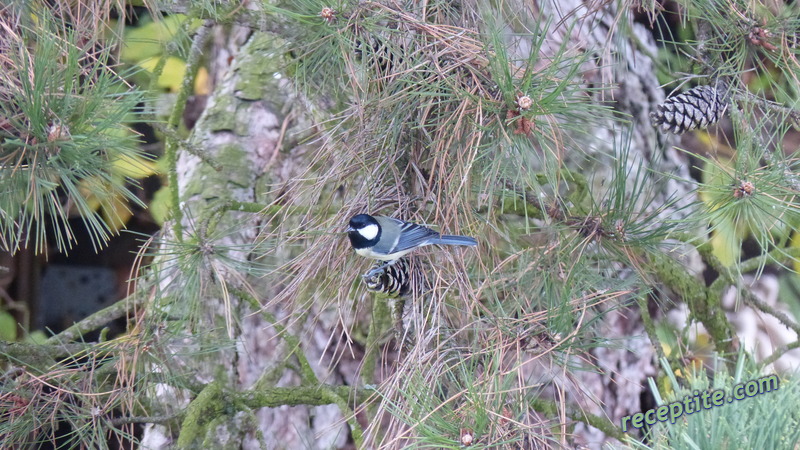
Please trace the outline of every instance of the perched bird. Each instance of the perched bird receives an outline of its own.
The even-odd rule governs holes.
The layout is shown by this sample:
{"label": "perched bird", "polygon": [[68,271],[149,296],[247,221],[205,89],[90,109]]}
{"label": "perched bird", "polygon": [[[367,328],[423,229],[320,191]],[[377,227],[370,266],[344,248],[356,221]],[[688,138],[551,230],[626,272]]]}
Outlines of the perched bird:
{"label": "perched bird", "polygon": [[464,236],[444,235],[420,225],[384,216],[373,216],[366,214],[359,214],[350,219],[347,231],[352,246],[359,255],[387,262],[386,264],[372,269],[366,276],[372,276],[416,248],[432,244],[449,245],[476,246],[478,242],[473,238]]}

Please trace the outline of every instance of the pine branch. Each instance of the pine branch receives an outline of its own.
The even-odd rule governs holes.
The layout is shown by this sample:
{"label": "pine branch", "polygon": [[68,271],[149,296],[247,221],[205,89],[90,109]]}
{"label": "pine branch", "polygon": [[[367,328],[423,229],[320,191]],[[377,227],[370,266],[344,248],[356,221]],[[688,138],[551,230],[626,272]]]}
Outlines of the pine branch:
{"label": "pine branch", "polygon": [[[232,403],[246,406],[253,409],[267,407],[294,406],[302,405],[311,406],[317,406],[331,404],[339,405],[342,401],[346,403],[361,404],[368,401],[372,393],[369,389],[347,386],[339,386],[322,383],[318,385],[290,387],[275,387],[264,389],[233,393],[231,395]],[[354,433],[355,440],[355,430],[351,429]]]}
{"label": "pine branch", "polygon": [[[214,23],[210,20],[206,20],[196,33],[193,39],[186,65],[186,71],[176,101],[166,126],[176,130],[182,116],[189,96],[193,89],[194,83],[199,67],[203,48],[210,35],[211,29]],[[183,243],[183,214],[181,208],[177,169],[177,157],[178,143],[171,134],[167,134],[164,157],[168,168],[167,173],[170,188],[173,225],[172,230],[178,243]]]}
{"label": "pine branch", "polygon": [[172,415],[160,416],[141,416],[119,417],[108,420],[112,426],[117,427],[130,424],[162,424],[181,418],[186,412],[181,412]]}
{"label": "pine branch", "polygon": [[721,305],[721,297],[714,295],[705,287],[702,281],[697,279],[687,272],[685,268],[668,256],[659,252],[651,252],[649,254],[653,269],[659,280],[671,289],[686,302],[693,316],[702,323],[713,339],[717,349],[724,354],[735,354],[733,343],[734,330],[727,318]]}
{"label": "pine branch", "polygon": [[85,334],[101,327],[112,321],[125,316],[136,309],[144,306],[148,300],[148,296],[136,294],[125,298],[101,310],[94,313],[69,327],[65,330],[49,338],[44,344],[54,345],[72,341],[79,339]]}
{"label": "pine branch", "polygon": [[[570,419],[587,424],[601,431],[608,436],[612,437],[624,444],[629,438],[623,431],[606,418],[590,414],[580,410],[576,410],[571,408],[567,408],[566,414]],[[533,409],[546,414],[552,417],[557,417],[559,414],[559,407],[556,403],[540,399],[533,399],[532,402]]]}
{"label": "pine branch", "polygon": [[[260,312],[263,318],[272,325],[287,344],[290,350],[296,357],[300,365],[299,373],[303,384],[317,386],[316,389],[327,402],[337,404],[350,426],[354,441],[359,448],[363,442],[363,430],[355,418],[355,414],[348,404],[347,396],[342,396],[340,390],[321,383],[302,350],[300,339],[292,334],[283,326],[277,320],[272,314],[265,310],[253,296],[240,289],[231,289],[232,293],[249,304],[252,309]],[[259,387],[260,383],[256,382],[255,386]]]}
{"label": "pine branch", "polygon": [[42,344],[15,342],[0,342],[0,357],[11,364],[18,365],[23,365],[38,369],[51,366],[59,360],[85,351],[94,348],[93,344],[75,343],[64,343]]}
{"label": "pine branch", "polygon": [[785,345],[781,346],[775,350],[772,354],[760,361],[761,366],[768,366],[776,361],[786,353],[790,351],[795,349],[800,348],[800,340],[798,340]]}
{"label": "pine branch", "polygon": [[[318,406],[332,404],[352,403],[356,404],[367,401],[370,392],[362,388],[321,384],[309,386],[263,388],[244,392],[225,392],[218,381],[207,385],[187,407],[177,443],[179,448],[194,448],[210,430],[206,428],[222,415],[231,415],[246,408],[255,409],[267,407],[272,408],[283,406]],[[360,428],[351,428],[356,445],[360,447],[362,440]]]}
{"label": "pine branch", "polygon": [[639,295],[636,299],[647,335],[654,347],[658,360],[665,359],[664,351],[656,331],[655,325],[649,311],[649,304],[646,296]]}
{"label": "pine branch", "polygon": [[[709,290],[715,297],[721,297],[724,289],[730,286],[735,286],[745,301],[753,307],[773,316],[788,328],[794,331],[800,337],[800,325],[790,318],[784,313],[775,309],[761,300],[738,282],[739,278],[731,269],[723,265],[713,253],[711,246],[702,246],[697,248],[705,261],[710,265],[718,272],[719,276],[710,286]],[[766,261],[762,259],[770,254],[752,258],[738,266],[739,273],[754,270],[761,266],[758,264]],[[785,254],[786,249],[776,249],[784,251],[778,254]],[[796,250],[800,251],[800,249],[788,249],[791,250]]]}

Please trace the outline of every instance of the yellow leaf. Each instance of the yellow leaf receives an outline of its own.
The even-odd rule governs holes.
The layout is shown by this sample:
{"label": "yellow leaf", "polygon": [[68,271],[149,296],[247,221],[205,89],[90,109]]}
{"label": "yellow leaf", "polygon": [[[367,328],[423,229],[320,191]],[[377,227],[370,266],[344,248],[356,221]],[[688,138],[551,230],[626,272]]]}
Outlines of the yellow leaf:
{"label": "yellow leaf", "polygon": [[135,63],[161,55],[166,42],[172,40],[180,28],[182,24],[187,18],[185,15],[175,14],[164,18],[161,20],[152,22],[139,26],[127,28],[124,37],[120,54],[120,58],[124,61],[130,63]]}
{"label": "yellow leaf", "polygon": [[[98,181],[96,177],[90,177],[81,180],[78,185],[78,189],[86,203],[91,210],[95,211],[101,206],[101,202],[99,198],[95,195],[91,186],[96,185]],[[77,214],[77,211],[71,211],[70,214],[71,216],[73,213]]]}
{"label": "yellow leaf", "polygon": [[[791,247],[794,248],[800,248],[800,232],[796,231],[795,231],[794,235],[792,238],[791,243]],[[800,260],[799,262],[796,258],[793,263],[793,265],[795,272],[800,273]]]}
{"label": "yellow leaf", "polygon": [[205,67],[200,67],[196,76],[194,86],[194,93],[197,95],[210,95],[211,92],[210,79],[209,73]]}
{"label": "yellow leaf", "polygon": [[657,380],[658,389],[662,396],[666,398],[674,392],[672,385],[668,377],[666,376],[660,376]]}
{"label": "yellow leaf", "polygon": [[141,179],[159,172],[154,162],[140,157],[122,154],[112,161],[112,171],[117,174],[134,179]]}
{"label": "yellow leaf", "polygon": [[170,186],[163,186],[155,193],[149,205],[149,211],[152,217],[157,224],[162,225],[169,218],[172,201],[171,203]]}
{"label": "yellow leaf", "polygon": [[125,225],[132,215],[133,215],[128,206],[128,203],[122,195],[117,194],[112,197],[109,202],[103,204],[101,210],[101,215],[104,221],[113,233],[118,234],[120,230],[125,228]]}
{"label": "yellow leaf", "polygon": [[[185,75],[186,69],[186,63],[179,58],[170,56],[166,61],[162,73],[157,82],[157,86],[163,89],[167,89],[172,92],[177,92]],[[158,63],[158,58],[150,58],[139,62],[139,66],[152,73]]]}
{"label": "yellow leaf", "polygon": [[742,241],[745,233],[742,231],[742,227],[738,227],[728,220],[715,222],[715,227],[712,233],[711,243],[713,248],[713,253],[723,265],[730,266],[737,262],[740,258]]}
{"label": "yellow leaf", "polygon": [[11,342],[15,341],[17,338],[17,322],[11,314],[5,311],[0,311],[0,340]]}

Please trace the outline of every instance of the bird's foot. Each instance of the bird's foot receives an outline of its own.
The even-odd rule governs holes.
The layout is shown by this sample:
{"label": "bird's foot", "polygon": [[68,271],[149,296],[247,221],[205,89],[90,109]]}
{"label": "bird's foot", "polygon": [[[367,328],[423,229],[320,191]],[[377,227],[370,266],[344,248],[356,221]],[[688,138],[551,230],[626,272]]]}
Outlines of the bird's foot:
{"label": "bird's foot", "polygon": [[389,261],[374,267],[363,275],[362,276],[363,278],[368,279],[381,275],[392,265],[398,260],[392,260],[394,261]]}

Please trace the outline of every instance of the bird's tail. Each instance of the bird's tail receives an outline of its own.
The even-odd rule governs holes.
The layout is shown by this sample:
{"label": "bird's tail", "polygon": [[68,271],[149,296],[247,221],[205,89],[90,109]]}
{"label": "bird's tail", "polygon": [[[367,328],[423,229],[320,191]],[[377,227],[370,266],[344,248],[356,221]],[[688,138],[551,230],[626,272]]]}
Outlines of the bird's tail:
{"label": "bird's tail", "polygon": [[473,238],[465,236],[449,235],[441,235],[439,239],[435,239],[430,243],[434,244],[449,245],[472,246],[477,246],[477,241]]}

